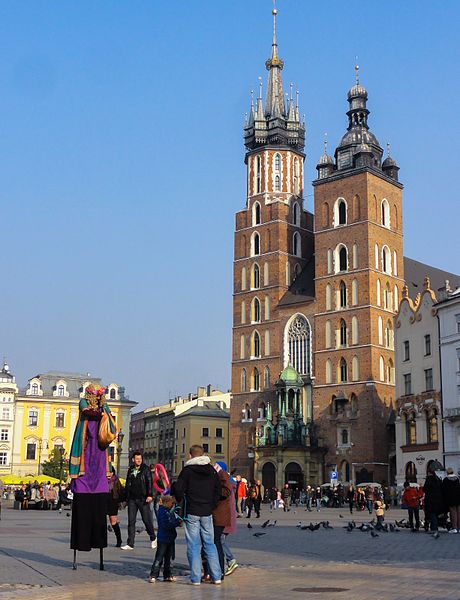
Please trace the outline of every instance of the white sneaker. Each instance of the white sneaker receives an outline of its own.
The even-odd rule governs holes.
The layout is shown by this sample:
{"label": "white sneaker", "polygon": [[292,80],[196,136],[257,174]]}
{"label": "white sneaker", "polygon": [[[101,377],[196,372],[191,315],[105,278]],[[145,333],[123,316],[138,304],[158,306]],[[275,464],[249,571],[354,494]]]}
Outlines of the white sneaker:
{"label": "white sneaker", "polygon": [[157,547],[157,539],[156,539],[152,541],[151,542],[151,547],[152,549],[156,549]]}
{"label": "white sneaker", "polygon": [[456,529],[452,529],[447,532],[450,534],[457,534],[458,532],[458,530]]}
{"label": "white sneaker", "polygon": [[123,546],[121,546],[122,551],[123,550],[133,550],[135,549],[131,546],[127,544]]}

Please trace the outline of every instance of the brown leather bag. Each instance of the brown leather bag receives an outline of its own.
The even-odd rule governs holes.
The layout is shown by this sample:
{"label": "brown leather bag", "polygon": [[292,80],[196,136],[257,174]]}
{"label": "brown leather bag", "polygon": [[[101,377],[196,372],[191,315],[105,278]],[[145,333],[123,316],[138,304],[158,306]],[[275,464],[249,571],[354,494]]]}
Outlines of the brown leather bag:
{"label": "brown leather bag", "polygon": [[104,449],[108,447],[112,441],[116,438],[116,427],[114,433],[110,429],[109,415],[104,411],[99,425],[98,438],[98,442],[100,447]]}

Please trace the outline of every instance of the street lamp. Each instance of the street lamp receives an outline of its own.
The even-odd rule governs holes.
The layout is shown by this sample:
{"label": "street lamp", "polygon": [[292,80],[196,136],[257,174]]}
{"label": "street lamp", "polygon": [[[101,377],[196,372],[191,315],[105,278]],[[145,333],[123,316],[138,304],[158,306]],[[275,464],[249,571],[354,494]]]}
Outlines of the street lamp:
{"label": "street lamp", "polygon": [[42,450],[44,450],[48,449],[48,443],[47,441],[43,439],[39,439],[38,442],[38,448],[39,452],[38,457],[38,471],[37,476],[41,475],[40,474],[41,458]]}
{"label": "street lamp", "polygon": [[120,462],[122,450],[122,445],[125,434],[120,430],[118,434],[117,435],[117,450],[116,448],[117,454],[117,473],[119,476],[120,468]]}

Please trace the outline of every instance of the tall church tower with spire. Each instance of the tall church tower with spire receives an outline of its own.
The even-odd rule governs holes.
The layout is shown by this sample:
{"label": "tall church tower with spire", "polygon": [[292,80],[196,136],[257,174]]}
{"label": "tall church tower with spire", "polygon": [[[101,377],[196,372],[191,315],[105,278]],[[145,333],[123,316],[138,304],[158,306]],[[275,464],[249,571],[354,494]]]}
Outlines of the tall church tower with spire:
{"label": "tall church tower with spire", "polygon": [[[247,182],[246,208],[237,213],[234,252],[233,340],[232,349],[232,386],[231,431],[232,467],[252,478],[264,461],[258,464],[259,437],[265,439],[263,428],[274,415],[277,395],[275,385],[281,372],[289,361],[289,350],[282,352],[283,340],[283,318],[281,307],[284,299],[291,293],[294,282],[312,259],[313,249],[313,215],[304,210],[303,194],[305,126],[300,117],[297,92],[295,100],[292,91],[285,97],[282,81],[283,60],[279,57],[276,27],[277,10],[273,9],[273,37],[271,55],[266,62],[268,73],[268,86],[264,103],[262,84],[256,101],[251,100],[251,109],[243,131],[246,150]],[[302,376],[309,379],[312,360],[310,330],[307,343],[291,347],[292,358]],[[297,418],[301,412],[305,422],[311,400],[304,391],[296,402]],[[277,444],[273,430],[266,438]],[[311,326],[300,323],[298,328]]]}
{"label": "tall church tower with spire", "polygon": [[338,469],[341,481],[389,481],[389,420],[395,400],[394,336],[393,319],[404,284],[402,212],[402,186],[398,180],[398,167],[390,155],[382,162],[383,150],[368,124],[367,91],[360,85],[357,66],[355,84],[348,93],[348,128],[331,158],[326,151],[317,165],[318,177],[314,182],[315,228],[315,287],[316,305],[315,328],[315,368],[314,413],[327,449],[325,472]]}

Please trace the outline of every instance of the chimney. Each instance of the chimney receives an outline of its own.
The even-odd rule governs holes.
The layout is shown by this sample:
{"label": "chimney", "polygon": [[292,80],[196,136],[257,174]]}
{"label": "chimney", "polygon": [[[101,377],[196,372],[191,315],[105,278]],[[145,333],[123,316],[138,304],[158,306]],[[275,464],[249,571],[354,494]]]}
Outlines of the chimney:
{"label": "chimney", "polygon": [[206,390],[206,394],[208,397],[212,395],[213,387],[211,384],[208,384]]}

